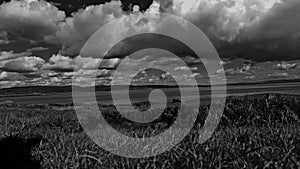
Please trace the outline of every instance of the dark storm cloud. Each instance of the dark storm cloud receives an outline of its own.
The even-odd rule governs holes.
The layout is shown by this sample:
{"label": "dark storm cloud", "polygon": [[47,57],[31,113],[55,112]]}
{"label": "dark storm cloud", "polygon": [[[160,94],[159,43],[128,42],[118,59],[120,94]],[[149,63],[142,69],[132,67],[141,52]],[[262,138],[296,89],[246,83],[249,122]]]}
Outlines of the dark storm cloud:
{"label": "dark storm cloud", "polygon": [[265,57],[265,60],[299,59],[300,55],[300,48],[299,50],[300,42],[300,13],[297,11],[300,11],[300,1],[296,0],[285,0],[282,4],[278,4],[274,6],[266,16],[258,23],[244,30],[241,35],[241,45],[240,53],[248,57],[254,57],[259,58]]}

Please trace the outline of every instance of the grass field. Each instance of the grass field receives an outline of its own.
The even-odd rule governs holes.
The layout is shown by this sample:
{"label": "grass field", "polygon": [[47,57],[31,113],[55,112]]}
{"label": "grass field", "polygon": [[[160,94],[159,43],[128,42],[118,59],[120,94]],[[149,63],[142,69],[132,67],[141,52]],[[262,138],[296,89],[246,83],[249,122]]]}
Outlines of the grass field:
{"label": "grass field", "polygon": [[[96,168],[178,168],[182,169],[207,168],[300,168],[300,96],[292,95],[272,94],[274,95],[259,95],[235,97],[228,97],[224,113],[220,123],[217,129],[209,140],[202,144],[199,143],[199,135],[198,131],[202,124],[202,117],[198,118],[197,123],[187,137],[179,144],[169,151],[155,157],[140,159],[131,159],[114,155],[98,147],[94,142],[90,140],[81,127],[74,110],[53,110],[46,107],[26,107],[12,103],[7,105],[0,105],[0,163],[10,168]],[[205,114],[207,110],[207,105],[200,106],[200,113]],[[109,113],[111,108],[107,107]],[[161,129],[157,126],[157,130]]]}

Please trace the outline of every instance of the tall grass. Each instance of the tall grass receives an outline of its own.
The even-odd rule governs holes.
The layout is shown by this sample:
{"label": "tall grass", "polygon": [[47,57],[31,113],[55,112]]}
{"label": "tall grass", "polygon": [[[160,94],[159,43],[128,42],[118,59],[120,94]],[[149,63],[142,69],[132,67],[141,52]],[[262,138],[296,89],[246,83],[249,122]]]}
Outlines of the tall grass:
{"label": "tall grass", "polygon": [[[85,134],[78,121],[74,110],[70,110],[58,111],[49,109],[37,108],[24,108],[19,105],[11,106],[0,106],[0,137],[2,140],[8,137],[13,136],[26,140],[37,137],[41,138],[39,142],[31,151],[32,155],[35,160],[40,161],[41,168],[182,168],[186,168],[190,169],[197,168],[300,168],[300,96],[286,95],[257,95],[255,96],[232,97],[228,98],[223,116],[217,129],[209,140],[202,144],[199,143],[199,130],[201,127],[202,116],[197,120],[197,124],[183,141],[172,149],[155,157],[139,159],[134,159],[116,156],[102,149],[98,146]],[[203,105],[200,109],[200,113],[207,114],[207,105]]]}

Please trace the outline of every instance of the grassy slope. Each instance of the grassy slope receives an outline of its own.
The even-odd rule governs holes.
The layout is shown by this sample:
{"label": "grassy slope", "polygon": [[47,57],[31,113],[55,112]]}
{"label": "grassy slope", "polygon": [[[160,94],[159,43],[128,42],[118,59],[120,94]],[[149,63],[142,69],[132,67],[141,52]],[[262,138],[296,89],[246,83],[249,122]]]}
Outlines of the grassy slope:
{"label": "grassy slope", "polygon": [[[32,151],[33,155],[32,157],[41,162],[41,168],[182,168],[283,168],[300,168],[300,123],[299,119],[300,107],[300,96],[276,95],[267,98],[262,96],[232,97],[228,99],[224,113],[218,128],[210,139],[202,145],[198,141],[198,134],[197,130],[200,126],[196,126],[182,142],[171,150],[155,157],[143,159],[130,159],[117,156],[105,151],[100,148],[89,139],[80,126],[74,111],[70,110],[62,111],[47,110],[45,109],[21,108],[16,105],[4,106],[0,107],[0,137],[2,141],[10,135],[16,136],[24,140],[40,137],[39,143],[35,145]],[[6,152],[1,151],[0,156],[8,156],[4,153],[10,153],[9,148],[9,143]],[[3,161],[0,163],[11,163],[10,165],[15,165],[10,161]],[[206,111],[203,107],[200,111]]]}

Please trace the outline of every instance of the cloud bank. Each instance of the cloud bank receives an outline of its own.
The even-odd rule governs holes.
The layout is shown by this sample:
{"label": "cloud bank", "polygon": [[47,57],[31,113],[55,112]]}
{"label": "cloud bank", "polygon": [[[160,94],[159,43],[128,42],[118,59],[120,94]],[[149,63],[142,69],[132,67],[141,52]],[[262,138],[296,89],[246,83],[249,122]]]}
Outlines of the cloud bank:
{"label": "cloud bank", "polygon": [[[259,61],[270,60],[296,59],[300,53],[297,46],[300,44],[300,25],[298,21],[300,17],[299,11],[300,7],[300,2],[296,0],[232,0],[166,0],[154,2],[145,12],[164,12],[176,15],[184,18],[190,21],[198,27],[208,36],[215,46],[222,57],[233,57],[246,58]],[[114,1],[98,5],[91,5],[76,12],[72,13],[70,17],[66,17],[65,12],[60,10],[52,4],[44,1],[30,0],[4,2],[0,7],[0,21],[1,43],[9,43],[10,38],[19,38],[28,40],[32,42],[39,41],[56,44],[61,46],[61,54],[69,56],[77,56],[81,48],[88,38],[96,31],[106,24],[122,16],[127,15],[122,9],[122,4],[118,1]],[[156,25],[151,25],[159,27],[161,23],[156,23]]]}
{"label": "cloud bank", "polygon": [[[150,12],[164,12],[182,17],[190,21],[204,32],[212,42],[220,55],[224,60],[225,71],[229,76],[229,80],[238,77],[242,79],[255,80],[256,76],[255,72],[265,72],[261,78],[296,77],[299,69],[298,62],[288,62],[292,60],[298,60],[300,55],[300,12],[300,1],[296,0],[170,0],[156,1],[147,9],[143,8],[143,12],[138,12],[138,7],[131,13],[122,11],[125,5],[118,1],[112,1],[104,4],[88,6],[75,12],[68,16],[53,4],[40,0],[14,0],[0,4],[0,78],[3,85],[7,86],[11,84],[22,85],[24,78],[32,83],[53,84],[62,84],[70,79],[76,60],[78,64],[78,73],[91,74],[90,70],[94,69],[102,61],[104,67],[113,69],[119,61],[118,59],[104,60],[92,57],[80,57],[79,53],[86,40],[96,31],[108,23],[125,15],[133,15],[132,20],[135,24],[127,25],[128,21],[113,30],[120,32],[114,36],[132,31],[138,32],[146,29],[154,32],[158,29],[172,30],[164,25],[164,20],[159,16],[146,19]],[[9,45],[17,41],[27,41],[38,46],[41,42],[45,48],[34,47],[22,52],[17,52],[13,50],[1,50],[1,46]],[[51,57],[41,58],[33,55],[32,52],[47,50],[47,44],[56,45],[60,48],[59,52],[52,53]],[[257,66],[241,64],[238,68],[230,65],[230,59],[237,60],[237,58],[255,61]],[[112,55],[116,57],[123,54],[124,50],[135,45],[134,43],[123,43]],[[199,61],[186,54],[182,59],[192,64],[199,64]],[[173,66],[179,70],[184,69],[172,64],[172,60],[157,57],[167,65]],[[106,79],[106,75],[112,73],[104,69],[98,72],[99,77]],[[268,67],[264,70],[261,65]],[[146,55],[143,59],[150,59]],[[13,79],[16,83],[9,83]],[[111,41],[107,40],[107,46]],[[200,67],[195,66],[195,70]],[[143,42],[143,40],[135,42]],[[134,60],[137,62],[142,60]]]}

